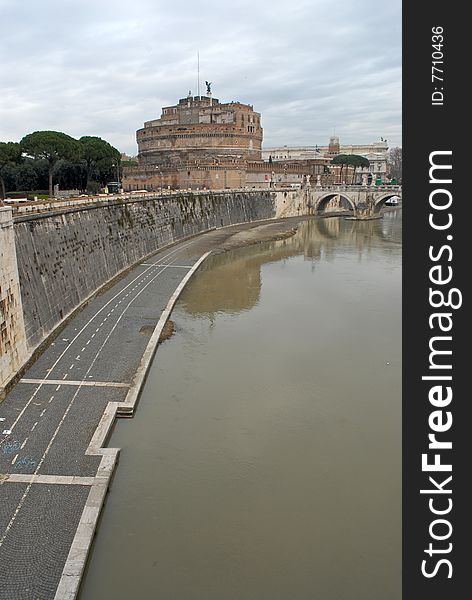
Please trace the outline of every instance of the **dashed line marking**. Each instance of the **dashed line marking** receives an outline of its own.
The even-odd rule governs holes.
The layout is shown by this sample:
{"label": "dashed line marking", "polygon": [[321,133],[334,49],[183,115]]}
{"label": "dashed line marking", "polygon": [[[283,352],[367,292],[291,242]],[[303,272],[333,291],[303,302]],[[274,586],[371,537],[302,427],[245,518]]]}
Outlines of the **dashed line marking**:
{"label": "dashed line marking", "polygon": [[[159,267],[176,268],[189,269],[193,268],[193,266],[185,265],[164,264],[163,264],[157,264],[154,266]],[[148,277],[149,275],[145,276]]]}
{"label": "dashed line marking", "polygon": [[17,453],[11,462],[12,465],[14,465],[18,457],[18,455]]}
{"label": "dashed line marking", "polygon": [[43,416],[47,409],[45,408],[40,414],[40,418],[43,417]]}
{"label": "dashed line marking", "polygon": [[55,390],[55,391],[59,391],[61,387],[61,385],[57,385],[56,389]]}
{"label": "dashed line marking", "polygon": [[[144,289],[168,267],[165,267],[154,276],[154,272],[156,265],[172,256],[179,253],[185,248],[194,242],[191,240],[161,257],[159,261],[146,269],[147,275],[143,278],[143,272],[122,288],[91,317],[79,331],[77,327],[73,329],[77,332],[72,339],[68,338],[62,338],[62,341],[67,343],[67,344],[48,371],[49,372],[55,368],[63,358],[67,352],[78,338],[87,328],[101,312],[115,300],[121,296],[121,298],[115,306],[119,306],[126,297],[130,295],[131,291],[123,298],[122,293],[137,281],[143,281],[153,274],[153,277],[137,295],[138,297]],[[22,417],[41,388],[41,385],[39,385],[16,417],[10,428],[2,431],[3,438],[0,441],[0,447],[7,440],[13,429],[18,422]],[[29,486],[23,496],[3,535],[0,538],[0,547],[1,547],[16,517],[21,506],[29,491]],[[62,379],[67,379],[67,372]],[[117,319],[120,320],[123,314]]]}
{"label": "dashed line marking", "polygon": [[[36,468],[29,481],[28,485],[21,498],[9,522],[0,538],[0,548],[1,548],[11,529],[28,495],[33,483],[38,476],[38,474],[58,434],[61,427],[70,411],[80,389],[80,386],[67,407]],[[146,283],[138,293],[133,296],[121,313],[109,333],[104,340],[86,372],[85,376],[89,374],[102,350],[125,313],[130,306],[141,294],[165,269],[165,267]],[[54,368],[64,356],[66,352],[96,317],[101,312],[130,285],[138,279],[136,278],[121,290],[110,300],[96,312],[74,337],[61,354],[56,360],[52,368]],[[17,416],[11,428],[13,428],[25,412],[33,399],[41,387],[40,385]],[[181,251],[193,242],[188,243],[162,257],[164,259]],[[38,423],[37,421],[30,430],[33,431]],[[4,430],[4,434],[9,434],[12,430]],[[63,380],[67,378],[68,372],[63,376]],[[4,442],[7,438],[0,440],[0,445]],[[127,293],[125,298],[129,296],[131,292]],[[73,331],[77,331],[76,327]]]}
{"label": "dashed line marking", "polygon": [[23,442],[20,448],[20,449],[24,449],[25,446],[29,438],[27,437]]}

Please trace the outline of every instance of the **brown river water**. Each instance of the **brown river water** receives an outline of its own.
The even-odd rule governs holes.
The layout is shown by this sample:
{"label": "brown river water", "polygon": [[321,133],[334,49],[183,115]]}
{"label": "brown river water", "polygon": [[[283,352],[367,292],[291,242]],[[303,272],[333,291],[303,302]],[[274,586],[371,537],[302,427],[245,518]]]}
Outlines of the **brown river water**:
{"label": "brown river water", "polygon": [[119,421],[108,445],[123,448],[80,592],[80,600],[401,600],[401,211],[386,213],[382,220],[359,222],[338,218],[304,221],[294,237],[247,247],[210,257],[184,292],[172,315],[176,333],[159,347],[134,419]]}

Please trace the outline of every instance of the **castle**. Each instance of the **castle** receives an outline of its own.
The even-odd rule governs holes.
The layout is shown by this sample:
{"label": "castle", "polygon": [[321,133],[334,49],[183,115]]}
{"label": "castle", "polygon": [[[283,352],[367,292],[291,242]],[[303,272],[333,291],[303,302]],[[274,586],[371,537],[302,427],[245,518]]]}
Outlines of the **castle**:
{"label": "castle", "polygon": [[207,84],[207,96],[188,96],[179,100],[178,104],[163,108],[160,118],[146,122],[137,132],[138,156],[138,166],[124,169],[123,187],[125,191],[144,190],[155,191],[165,189],[203,189],[266,188],[278,185],[302,185],[308,176],[322,175],[329,160],[324,158],[294,161],[287,164],[263,160],[262,155],[263,132],[260,113],[254,111],[253,106],[239,102],[222,103],[211,95],[210,84]]}

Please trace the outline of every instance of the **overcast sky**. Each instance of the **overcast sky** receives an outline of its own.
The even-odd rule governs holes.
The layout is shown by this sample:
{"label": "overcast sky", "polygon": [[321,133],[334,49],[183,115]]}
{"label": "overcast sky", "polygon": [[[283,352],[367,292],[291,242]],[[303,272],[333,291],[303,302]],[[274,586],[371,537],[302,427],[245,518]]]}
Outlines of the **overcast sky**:
{"label": "overcast sky", "polygon": [[174,104],[190,90],[197,95],[197,52],[200,51],[201,93],[206,79],[212,82],[213,95],[223,101],[237,100],[252,104],[262,115],[265,145],[325,145],[335,130],[342,143],[368,143],[386,137],[390,146],[401,145],[401,1],[357,0],[237,0],[193,0],[0,0],[0,141],[19,141],[25,134],[37,130],[59,130],[74,136],[99,135],[124,152],[136,154],[135,131],[146,121],[160,116],[162,106]]}

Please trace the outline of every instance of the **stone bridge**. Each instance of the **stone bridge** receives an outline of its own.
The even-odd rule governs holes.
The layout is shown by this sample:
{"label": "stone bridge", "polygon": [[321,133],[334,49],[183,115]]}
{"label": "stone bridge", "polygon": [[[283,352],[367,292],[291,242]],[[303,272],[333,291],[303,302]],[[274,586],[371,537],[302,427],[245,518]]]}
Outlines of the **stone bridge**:
{"label": "stone bridge", "polygon": [[340,212],[351,211],[354,217],[361,219],[367,219],[376,218],[379,214],[386,201],[394,197],[402,198],[402,187],[397,185],[385,186],[354,186],[336,185],[327,187],[314,187],[306,186],[300,190],[296,194],[284,192],[285,208],[280,214],[284,216],[307,214],[320,214],[328,212]]}

